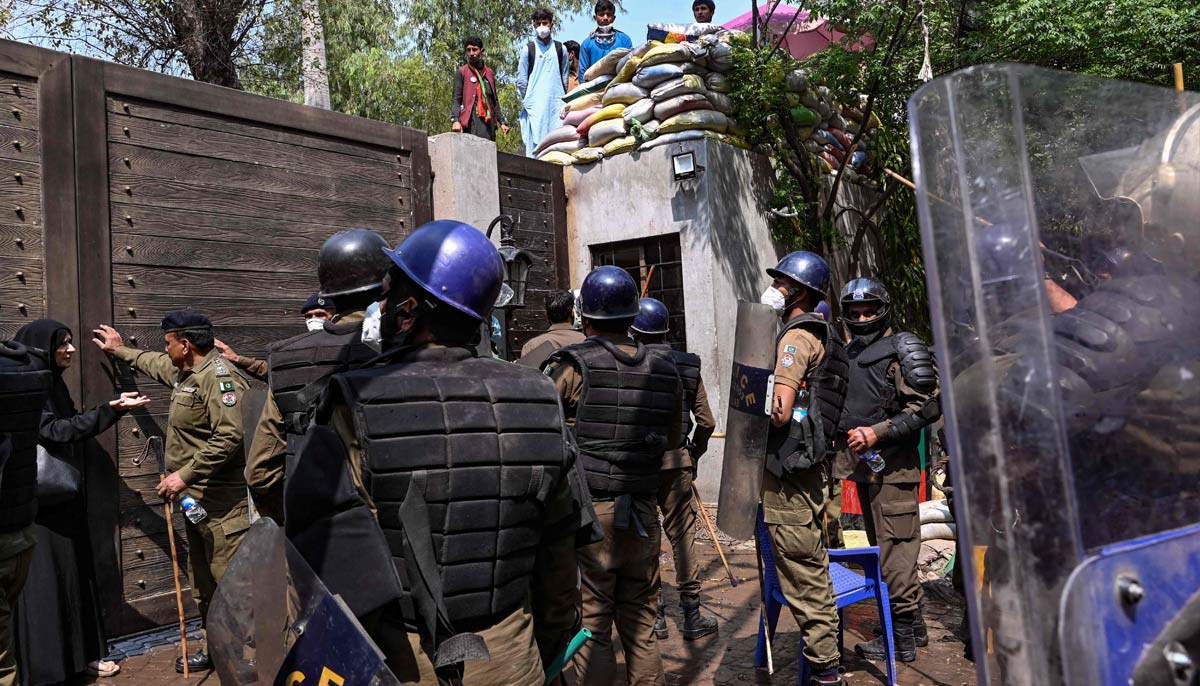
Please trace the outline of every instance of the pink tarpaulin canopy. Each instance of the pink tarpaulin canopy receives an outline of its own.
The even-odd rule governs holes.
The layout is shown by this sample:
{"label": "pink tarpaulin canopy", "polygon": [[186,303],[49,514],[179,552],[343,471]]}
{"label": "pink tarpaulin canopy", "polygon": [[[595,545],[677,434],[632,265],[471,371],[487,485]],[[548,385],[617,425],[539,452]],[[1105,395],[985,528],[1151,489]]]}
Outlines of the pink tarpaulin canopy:
{"label": "pink tarpaulin canopy", "polygon": [[[783,46],[795,59],[802,60],[840,41],[846,35],[835,30],[825,19],[812,15],[809,11],[780,3],[775,8],[766,27],[777,37],[787,31]],[[752,32],[753,12],[748,12],[724,24],[727,29]],[[760,22],[769,14],[774,3],[770,2],[759,7]],[[851,49],[858,50],[874,44],[870,37],[866,36]]]}

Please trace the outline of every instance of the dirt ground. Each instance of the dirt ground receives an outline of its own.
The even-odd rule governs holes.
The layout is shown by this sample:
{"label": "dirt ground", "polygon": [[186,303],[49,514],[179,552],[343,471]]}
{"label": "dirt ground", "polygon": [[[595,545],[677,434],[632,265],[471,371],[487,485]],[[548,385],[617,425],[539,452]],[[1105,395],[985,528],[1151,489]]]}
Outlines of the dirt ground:
{"label": "dirt ground", "polygon": [[[704,590],[706,609],[721,620],[720,634],[693,642],[684,642],[681,637],[672,559],[665,541],[662,567],[670,616],[670,637],[661,645],[668,685],[710,684],[717,686],[752,684],[795,684],[797,680],[797,628],[789,613],[783,612],[773,647],[775,671],[772,676],[754,666],[759,610],[756,555],[753,544],[736,545],[726,550],[729,561],[741,583],[735,589],[730,586],[711,540],[697,541],[705,559]],[[929,647],[919,648],[916,662],[898,665],[898,683],[907,686],[965,686],[976,683],[973,665],[962,657],[962,644],[952,634],[962,620],[962,603],[953,592],[947,580],[927,571],[948,555],[944,547],[926,549],[922,559],[928,559],[923,610],[930,632]],[[879,622],[875,608],[866,602],[847,608],[844,661],[846,683],[853,686],[885,683],[883,665],[859,660],[853,653],[853,644],[870,636],[871,628]],[[185,681],[173,671],[178,645],[164,645],[123,661],[121,674],[101,682],[106,686],[165,686]],[[217,686],[216,673],[205,673],[189,679],[191,685]],[[613,686],[626,684],[622,677]]]}

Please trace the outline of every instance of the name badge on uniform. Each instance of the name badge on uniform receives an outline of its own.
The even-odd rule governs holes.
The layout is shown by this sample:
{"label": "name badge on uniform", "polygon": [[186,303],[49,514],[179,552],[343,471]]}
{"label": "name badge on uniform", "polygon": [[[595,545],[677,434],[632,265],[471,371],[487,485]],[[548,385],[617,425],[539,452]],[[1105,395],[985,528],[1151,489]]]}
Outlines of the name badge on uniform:
{"label": "name badge on uniform", "polygon": [[227,406],[231,407],[235,406],[237,402],[237,398],[235,392],[227,392],[222,395],[222,403]]}

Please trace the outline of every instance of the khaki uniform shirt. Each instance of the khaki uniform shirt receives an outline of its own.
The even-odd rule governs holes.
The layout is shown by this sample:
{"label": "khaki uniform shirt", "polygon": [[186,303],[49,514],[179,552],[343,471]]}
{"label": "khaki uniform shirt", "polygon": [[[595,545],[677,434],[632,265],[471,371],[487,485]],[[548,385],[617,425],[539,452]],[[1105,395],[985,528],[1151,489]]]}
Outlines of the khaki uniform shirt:
{"label": "khaki uniform shirt", "polygon": [[261,381],[267,381],[268,377],[268,364],[266,360],[243,356],[239,356],[239,359],[233,364],[252,378]]}
{"label": "khaki uniform shirt", "polygon": [[228,513],[247,507],[246,483],[243,474],[244,457],[242,408],[238,406],[248,385],[239,372],[232,371],[216,349],[200,359],[192,370],[179,371],[166,354],[120,347],[113,353],[114,357],[172,389],[166,436],[166,464],[169,471],[178,473],[192,494],[216,520]]}
{"label": "khaki uniform shirt", "polygon": [[[917,436],[912,436],[912,449],[885,458],[885,469],[877,474],[871,471],[858,454],[846,449],[839,451],[835,459],[833,473],[835,478],[864,483],[920,483],[920,459]],[[887,375],[897,392],[898,397],[903,404],[902,413],[916,414],[929,402],[940,402],[940,386],[930,392],[917,391],[905,380],[899,360],[893,360],[888,367]],[[888,418],[871,427],[878,438],[875,449],[888,446],[888,437],[892,427],[892,419]],[[889,329],[884,336],[893,335]]]}
{"label": "khaki uniform shirt", "polygon": [[691,449],[670,450],[663,457],[663,469],[691,468],[696,466],[698,460],[707,450],[708,442],[716,427],[715,419],[708,401],[707,394],[703,379],[699,379],[695,397],[690,409],[695,425],[692,435]]}
{"label": "khaki uniform shirt", "polygon": [[[825,354],[824,344],[812,333],[801,328],[787,331],[778,343],[775,370],[775,383],[799,391],[809,377],[819,366]],[[811,503],[801,495],[806,489],[799,489],[795,484],[783,484],[769,472],[764,471],[761,496],[765,522],[779,524],[808,525],[813,521]]]}
{"label": "khaki uniform shirt", "polygon": [[568,322],[552,324],[547,332],[529,340],[521,349],[521,356],[524,357],[541,345],[548,342],[556,349],[583,342],[587,338],[583,333],[573,328],[572,324]]}

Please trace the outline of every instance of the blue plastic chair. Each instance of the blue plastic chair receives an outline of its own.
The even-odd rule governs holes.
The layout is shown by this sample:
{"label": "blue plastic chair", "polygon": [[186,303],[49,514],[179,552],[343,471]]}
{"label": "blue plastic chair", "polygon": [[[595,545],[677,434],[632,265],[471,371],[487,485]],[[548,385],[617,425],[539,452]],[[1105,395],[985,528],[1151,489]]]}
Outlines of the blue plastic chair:
{"label": "blue plastic chair", "polygon": [[[895,667],[889,595],[886,583],[882,579],[879,547],[829,550],[830,564],[829,569],[839,616],[838,645],[841,652],[844,646],[844,607],[866,600],[874,600],[878,607],[883,635],[886,639],[886,669],[888,686],[895,686]],[[773,639],[781,610],[787,603],[781,590],[776,569],[774,552],[760,505],[757,515],[758,542],[763,571],[765,606],[760,615],[760,625],[756,653],[756,667],[763,668],[767,667],[766,644],[768,634]],[[798,685],[807,686],[811,673],[811,668],[804,656],[804,639],[801,631],[799,642],[799,654]],[[839,563],[851,563],[862,567],[865,575],[860,575]]]}

